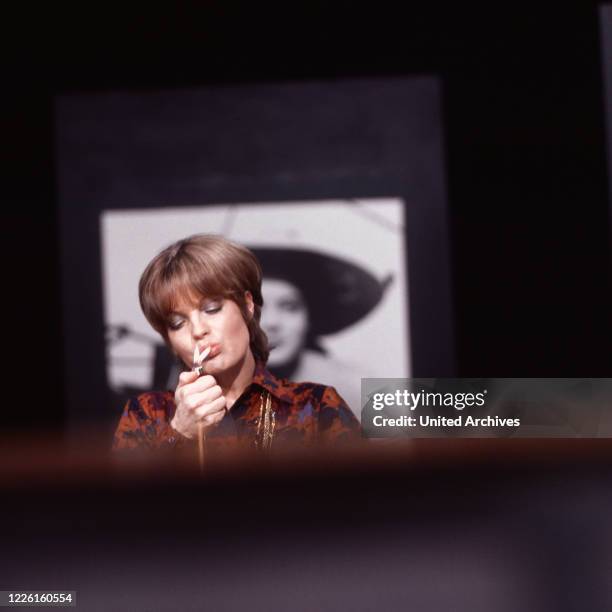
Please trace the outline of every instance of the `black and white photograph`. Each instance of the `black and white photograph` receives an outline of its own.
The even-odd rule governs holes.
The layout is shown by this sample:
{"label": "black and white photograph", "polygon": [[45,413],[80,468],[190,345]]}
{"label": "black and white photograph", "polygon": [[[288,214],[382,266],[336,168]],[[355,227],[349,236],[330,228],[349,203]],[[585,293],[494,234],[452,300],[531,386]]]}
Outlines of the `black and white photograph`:
{"label": "black and white photograph", "polygon": [[402,200],[379,200],[240,204],[204,207],[104,212],[101,223],[108,384],[117,401],[150,388],[175,389],[181,368],[160,339],[155,338],[139,307],[137,291],[139,277],[151,257],[170,243],[198,231],[217,234],[249,247],[262,264],[264,305],[261,323],[270,343],[269,369],[279,376],[295,380],[322,381],[335,387],[358,416],[360,412],[361,378],[395,371],[398,378],[410,376],[409,318]]}

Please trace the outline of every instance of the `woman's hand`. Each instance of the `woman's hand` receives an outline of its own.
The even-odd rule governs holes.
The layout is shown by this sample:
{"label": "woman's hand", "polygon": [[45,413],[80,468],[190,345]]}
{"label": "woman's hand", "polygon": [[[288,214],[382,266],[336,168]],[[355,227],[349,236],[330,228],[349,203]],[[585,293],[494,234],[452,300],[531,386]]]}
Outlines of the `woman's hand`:
{"label": "woman's hand", "polygon": [[226,399],[220,387],[213,376],[209,375],[198,377],[197,373],[193,371],[180,373],[179,380],[175,393],[176,412],[170,424],[172,428],[187,438],[192,439],[197,436],[199,423],[206,429],[216,425],[226,414]]}

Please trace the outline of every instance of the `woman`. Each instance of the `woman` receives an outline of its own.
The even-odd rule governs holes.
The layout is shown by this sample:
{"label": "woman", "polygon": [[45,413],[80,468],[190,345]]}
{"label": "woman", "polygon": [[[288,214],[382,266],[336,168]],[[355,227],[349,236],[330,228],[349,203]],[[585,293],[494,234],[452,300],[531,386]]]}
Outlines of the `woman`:
{"label": "woman", "polygon": [[[127,402],[115,434],[113,448],[166,448],[186,445],[204,433],[208,448],[226,444],[262,448],[288,443],[304,445],[316,443],[355,440],[361,436],[358,421],[334,388],[310,382],[296,383],[272,375],[266,368],[269,351],[267,338],[259,324],[263,303],[261,291],[262,273],[258,260],[248,249],[218,236],[196,235],[167,247],[149,263],[139,282],[140,305],[146,318],[185,367],[175,391],[145,393]],[[207,355],[199,372],[194,369],[194,353]]]}
{"label": "woman", "polygon": [[338,360],[325,349],[321,338],[338,334],[366,318],[380,303],[392,279],[390,275],[381,281],[361,266],[329,254],[304,249],[276,247],[251,247],[264,271],[262,291],[266,306],[262,315],[261,324],[268,338],[271,351],[268,367],[277,376],[317,381],[334,386],[341,394],[356,415],[360,416],[361,400],[361,378],[365,376],[362,369]]}

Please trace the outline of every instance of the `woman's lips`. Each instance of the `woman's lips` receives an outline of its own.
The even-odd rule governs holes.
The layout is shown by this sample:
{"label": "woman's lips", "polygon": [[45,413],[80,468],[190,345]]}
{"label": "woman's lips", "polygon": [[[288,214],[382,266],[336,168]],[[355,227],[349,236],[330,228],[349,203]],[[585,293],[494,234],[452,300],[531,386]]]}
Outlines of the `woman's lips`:
{"label": "woman's lips", "polygon": [[220,352],[220,345],[217,343],[213,343],[209,344],[202,344],[199,348],[200,353],[204,352],[208,348],[210,348],[210,351],[205,361],[209,360],[217,356]]}

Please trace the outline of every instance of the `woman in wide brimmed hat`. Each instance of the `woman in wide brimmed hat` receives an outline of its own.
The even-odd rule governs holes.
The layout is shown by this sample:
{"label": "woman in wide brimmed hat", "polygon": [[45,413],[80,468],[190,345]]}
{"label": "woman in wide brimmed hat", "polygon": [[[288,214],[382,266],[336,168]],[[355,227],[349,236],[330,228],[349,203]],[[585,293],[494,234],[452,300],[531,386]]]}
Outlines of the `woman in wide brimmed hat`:
{"label": "woman in wide brimmed hat", "polygon": [[254,246],[250,248],[261,263],[264,275],[262,289],[265,305],[262,317],[262,326],[268,337],[271,351],[267,366],[277,375],[302,380],[320,380],[337,388],[357,415],[360,411],[360,381],[362,374],[329,355],[321,342],[321,337],[337,333],[348,328],[364,318],[379,304],[391,280],[391,275],[380,281],[361,266],[335,256],[305,249]]}
{"label": "woman in wide brimmed hat", "polygon": [[262,274],[260,263],[250,250],[219,236],[196,235],[172,244],[157,255],[146,268],[139,282],[140,303],[145,317],[185,366],[175,391],[143,393],[127,402],[115,435],[114,449],[187,447],[205,431],[207,443],[211,447],[233,445],[262,448],[287,444],[307,444],[360,438],[359,424],[341,396],[331,387],[316,383],[300,384],[276,377],[266,367],[269,353],[267,336],[259,326],[263,302],[261,290]]}

